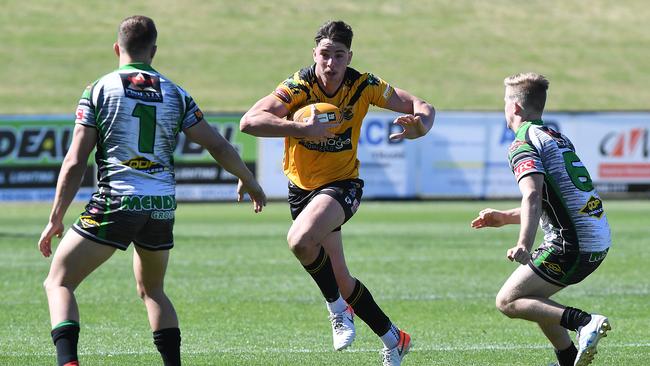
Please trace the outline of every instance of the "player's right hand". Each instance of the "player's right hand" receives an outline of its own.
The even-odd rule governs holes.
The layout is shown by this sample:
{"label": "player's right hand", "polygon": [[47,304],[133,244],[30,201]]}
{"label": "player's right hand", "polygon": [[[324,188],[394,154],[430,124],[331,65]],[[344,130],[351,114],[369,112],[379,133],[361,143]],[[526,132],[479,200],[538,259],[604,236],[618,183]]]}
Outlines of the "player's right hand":
{"label": "player's right hand", "polygon": [[507,250],[507,258],[511,261],[515,261],[523,265],[527,264],[531,259],[530,253],[526,247],[521,245],[517,245]]}
{"label": "player's right hand", "polygon": [[260,213],[267,202],[267,198],[262,188],[255,179],[247,184],[246,184],[239,178],[237,190],[238,198],[238,202],[242,201],[245,193],[248,193],[253,203],[254,213]]}
{"label": "player's right hand", "polygon": [[316,117],[319,112],[315,106],[316,105],[311,105],[311,114],[305,123],[304,134],[304,140],[315,142],[321,142],[329,138],[333,138],[336,136],[330,129],[339,125],[337,122],[319,122]]}
{"label": "player's right hand", "polygon": [[49,222],[45,229],[43,231],[38,242],[38,246],[40,251],[44,257],[48,257],[52,254],[51,245],[51,241],[52,237],[56,235],[59,239],[62,237],[64,227],[62,222]]}
{"label": "player's right hand", "polygon": [[504,215],[503,211],[498,210],[490,208],[487,208],[480,211],[478,216],[471,223],[471,227],[477,229],[488,227],[498,227],[502,226],[506,224]]}

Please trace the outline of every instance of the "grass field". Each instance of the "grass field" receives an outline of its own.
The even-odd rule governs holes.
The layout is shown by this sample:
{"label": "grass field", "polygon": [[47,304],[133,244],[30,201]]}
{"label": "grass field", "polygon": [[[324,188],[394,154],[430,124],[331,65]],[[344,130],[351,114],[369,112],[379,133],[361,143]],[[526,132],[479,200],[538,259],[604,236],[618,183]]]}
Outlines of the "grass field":
{"label": "grass field", "polygon": [[[546,365],[554,360],[552,351],[534,323],[504,318],[494,307],[494,295],[515,266],[503,257],[516,236],[517,227],[471,231],[469,222],[481,207],[509,208],[515,202],[429,202],[367,203],[344,229],[348,263],[353,274],[363,280],[392,319],[414,336],[414,347],[404,365]],[[260,216],[251,214],[248,205],[216,204],[180,204],[177,216],[176,243],[168,272],[167,289],[178,310],[183,334],[182,354],[186,365],[379,365],[380,342],[367,326],[358,320],[358,338],[350,350],[337,353],[331,349],[331,336],[323,301],[315,285],[286,248],[285,237],[289,219],[286,203],[272,202]],[[590,278],[558,295],[558,301],[610,316],[613,329],[600,346],[595,365],[647,365],[650,357],[649,264],[647,221],[650,205],[647,201],[606,201],[606,208],[613,231],[614,246],[605,262]],[[54,365],[54,350],[50,338],[46,300],[41,285],[50,263],[36,251],[36,241],[50,209],[46,204],[3,204],[0,218],[0,365]],[[84,365],[155,365],[161,363],[152,343],[143,305],[136,295],[131,267],[131,248],[128,253],[119,252],[77,289],[82,325],[80,353]],[[83,206],[76,203],[65,220],[68,225]]]}
{"label": "grass field", "polygon": [[647,61],[650,57],[650,34],[647,30],[648,6],[645,0],[542,1],[404,0],[314,2],[306,0],[274,2],[264,0],[234,1],[167,0],[151,1],[39,1],[3,0],[0,15],[0,52],[4,61],[0,73],[0,114],[51,113],[73,113],[78,99],[86,85],[117,66],[111,47],[120,20],[132,14],[144,14],[155,18],[159,32],[158,53],[154,66],[191,92],[199,105],[209,112],[245,111],[259,98],[269,93],[288,75],[310,63],[314,32],[326,19],[343,19],[352,25],[355,32],[353,67],[375,73],[393,84],[428,100],[440,110],[502,110],[502,78],[519,71],[538,71],[552,80],[547,110],[648,109],[650,75],[647,71]]}

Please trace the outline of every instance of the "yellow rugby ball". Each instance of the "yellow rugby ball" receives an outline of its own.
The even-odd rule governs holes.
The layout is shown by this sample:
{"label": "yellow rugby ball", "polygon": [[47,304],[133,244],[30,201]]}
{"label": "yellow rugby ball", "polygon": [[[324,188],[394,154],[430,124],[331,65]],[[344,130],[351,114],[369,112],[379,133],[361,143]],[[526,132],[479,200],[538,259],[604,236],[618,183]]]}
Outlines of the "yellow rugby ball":
{"label": "yellow rugby ball", "polygon": [[321,102],[307,105],[302,107],[293,114],[292,120],[298,122],[306,122],[311,116],[311,109],[312,105],[316,107],[316,121],[323,123],[340,123],[342,120],[342,115],[340,109],[336,106],[332,104],[328,103]]}

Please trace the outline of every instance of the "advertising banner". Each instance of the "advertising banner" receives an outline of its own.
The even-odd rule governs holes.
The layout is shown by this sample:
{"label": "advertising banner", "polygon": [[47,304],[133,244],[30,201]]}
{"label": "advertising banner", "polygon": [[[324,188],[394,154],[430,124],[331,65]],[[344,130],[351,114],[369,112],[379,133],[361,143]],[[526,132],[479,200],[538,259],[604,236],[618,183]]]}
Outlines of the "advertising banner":
{"label": "advertising banner", "polygon": [[[360,177],[365,180],[364,199],[452,198],[519,198],[519,190],[507,162],[507,150],[515,135],[507,129],[502,112],[438,112],[432,130],[427,136],[416,140],[390,141],[388,136],[400,129],[391,123],[398,113],[372,112],[367,115],[362,126],[359,145]],[[545,123],[568,136],[576,147],[577,153],[588,170],[595,185],[600,192],[650,192],[650,113],[613,112],[609,113],[567,113],[551,112],[543,114]],[[61,162],[72,139],[73,116],[0,117],[0,200],[52,200]],[[250,169],[256,173],[269,198],[285,200],[287,193],[287,180],[282,171],[284,138],[256,138],[239,131],[240,114],[227,115],[209,115],[205,118],[235,146]],[[189,141],[180,133],[175,156],[178,200],[230,200],[236,197],[236,179],[216,164],[207,151]],[[85,200],[94,190],[94,159],[92,156],[77,199]]]}
{"label": "advertising banner", "polygon": [[[51,201],[54,197],[56,183],[61,164],[71,142],[74,120],[74,116],[0,116],[0,200],[40,200]],[[175,171],[177,182],[177,200],[207,200],[236,199],[236,179],[216,164],[207,151],[198,145],[192,143],[181,133],[178,138],[175,154]],[[239,132],[239,120],[242,115],[207,115],[206,120],[234,145],[249,168],[254,172],[256,168],[257,146],[256,138]],[[87,200],[95,190],[94,155],[92,153],[76,200]]]}

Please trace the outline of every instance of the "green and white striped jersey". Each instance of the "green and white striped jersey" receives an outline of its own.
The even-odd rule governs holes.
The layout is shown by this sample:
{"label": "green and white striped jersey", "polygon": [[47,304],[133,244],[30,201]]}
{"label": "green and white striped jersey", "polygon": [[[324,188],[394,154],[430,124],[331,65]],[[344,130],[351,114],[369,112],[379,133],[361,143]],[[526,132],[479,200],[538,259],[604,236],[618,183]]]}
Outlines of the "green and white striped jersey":
{"label": "green and white striped jersey", "polygon": [[95,157],[98,168],[98,179],[99,193],[111,195],[175,195],[174,165],[173,154],[176,147],[176,138],[179,132],[192,126],[203,119],[203,114],[189,94],[159,73],[149,65],[141,63],[134,63],[125,65],[99,79],[87,87],[82,96],[76,112],[76,123],[96,128],[98,135],[97,149]]}
{"label": "green and white striped jersey", "polygon": [[563,246],[567,250],[578,250],[582,252],[596,252],[609,248],[611,244],[610,230],[601,199],[596,191],[586,168],[576,154],[574,146],[566,136],[544,125],[542,121],[531,121],[523,123],[516,132],[516,137],[509,149],[509,162],[517,181],[528,174],[539,173],[544,174],[543,201],[543,212],[540,222],[545,235],[543,240]]}

